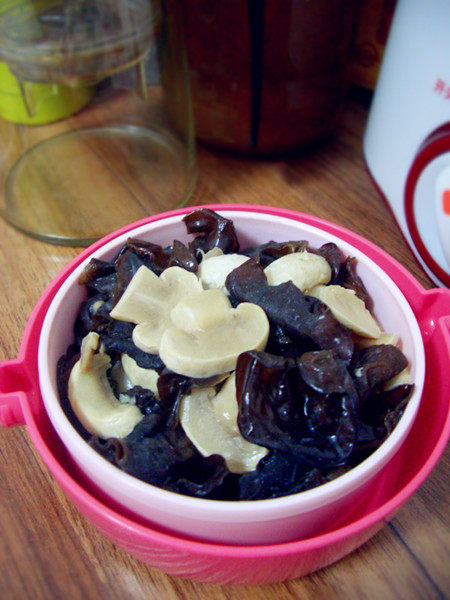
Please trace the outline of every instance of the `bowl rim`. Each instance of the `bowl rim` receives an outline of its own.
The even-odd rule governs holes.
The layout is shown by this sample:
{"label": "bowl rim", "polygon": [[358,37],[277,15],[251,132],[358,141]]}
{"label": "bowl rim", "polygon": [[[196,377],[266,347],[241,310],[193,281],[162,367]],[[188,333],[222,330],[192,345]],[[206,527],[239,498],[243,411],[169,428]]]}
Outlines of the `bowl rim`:
{"label": "bowl rim", "polygon": [[[365,479],[368,470],[376,470],[380,460],[391,452],[399,437],[405,438],[417,412],[423,389],[425,366],[423,342],[417,319],[408,302],[398,286],[372,258],[348,241],[320,227],[321,223],[311,225],[299,219],[300,213],[263,206],[229,205],[207,205],[199,207],[188,207],[144,219],[119,230],[103,238],[85,250],[77,263],[62,279],[61,284],[50,304],[40,332],[38,358],[41,394],[48,415],[62,442],[66,445],[65,436],[74,444],[82,443],[81,447],[106,475],[124,484],[135,493],[159,498],[167,505],[173,506],[175,510],[184,511],[188,505],[192,511],[198,510],[200,520],[206,507],[215,520],[230,520],[230,510],[234,521],[249,521],[278,519],[279,511],[283,511],[283,518],[301,511],[308,512],[331,502],[350,491]],[[129,235],[139,236],[139,232],[150,230],[179,221],[182,216],[197,208],[210,208],[231,218],[244,214],[253,217],[262,215],[268,218],[297,223],[305,231],[317,232],[327,237],[327,241],[335,241],[344,252],[363,259],[387,285],[406,313],[413,337],[416,356],[415,390],[402,417],[393,432],[373,454],[345,474],[316,488],[295,494],[271,499],[242,501],[225,501],[191,497],[162,489],[142,481],[122,471],[107,461],[86,443],[70,423],[61,407],[58,397],[52,392],[46,358],[46,352],[49,341],[48,335],[54,315],[58,308],[58,302],[68,291],[92,255],[103,254],[117,246],[117,250]],[[356,241],[360,237],[354,234]]]}

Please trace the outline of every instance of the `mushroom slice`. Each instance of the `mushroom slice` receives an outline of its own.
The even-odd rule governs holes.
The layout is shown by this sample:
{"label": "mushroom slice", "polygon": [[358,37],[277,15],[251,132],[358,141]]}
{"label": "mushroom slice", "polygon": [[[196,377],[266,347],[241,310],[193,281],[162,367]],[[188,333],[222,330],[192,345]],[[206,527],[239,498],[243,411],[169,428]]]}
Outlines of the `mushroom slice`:
{"label": "mushroom slice", "polygon": [[399,339],[397,333],[390,333],[382,332],[379,337],[374,339],[368,338],[363,338],[357,342],[358,346],[365,348],[374,345],[390,345],[397,346]]}
{"label": "mushroom slice", "polygon": [[158,354],[162,334],[169,321],[166,314],[159,322],[137,324],[134,328],[132,334],[132,340],[136,347],[145,352],[153,354]]}
{"label": "mushroom slice", "polygon": [[217,386],[221,383],[225,381],[230,375],[229,371],[225,373],[218,374],[208,378],[191,378],[192,387],[208,387]]}
{"label": "mushroom slice", "polygon": [[198,270],[198,275],[204,289],[219,289],[226,293],[228,293],[225,286],[226,279],[229,273],[250,259],[248,257],[238,254],[220,254],[220,255],[204,258],[200,264]]}
{"label": "mushroom slice", "polygon": [[408,366],[399,373],[385,384],[383,389],[387,391],[396,387],[400,385],[406,385],[411,384],[411,375]]}
{"label": "mushroom slice", "polygon": [[374,338],[379,338],[382,332],[379,326],[371,314],[366,308],[363,301],[357,297],[355,291],[338,285],[318,285],[309,291],[309,295],[313,296],[317,298],[329,307],[334,317],[342,324],[363,337]]}
{"label": "mushroom slice", "polygon": [[129,404],[122,404],[114,395],[106,375],[111,363],[109,356],[103,352],[94,353],[95,349],[91,339],[85,340],[92,334],[88,334],[82,343],[80,359],[73,365],[68,384],[68,394],[70,403],[76,416],[87,431],[105,440],[112,437],[119,438],[126,437],[143,417],[142,413],[136,406]]}
{"label": "mushroom slice", "polygon": [[[227,422],[227,418],[217,414],[217,406],[221,406],[221,399],[214,407],[215,393],[214,388],[194,388],[191,393],[182,400],[180,407],[180,418],[181,424],[186,434],[202,455],[206,457],[215,454],[223,456],[230,471],[234,473],[243,473],[255,470],[259,461],[267,454],[268,450],[264,447],[253,444],[244,439],[237,428],[236,420],[234,420],[234,426]],[[233,390],[234,385],[230,384],[228,392]],[[237,407],[236,396],[231,397]],[[222,404],[227,405],[228,401]]]}
{"label": "mushroom slice", "polygon": [[277,285],[290,281],[304,293],[311,289],[315,286],[321,284],[327,284],[331,278],[331,269],[329,264],[326,259],[319,255],[306,251],[287,254],[275,260],[264,269],[269,285]]}
{"label": "mushroom slice", "polygon": [[94,332],[89,332],[83,339],[81,343],[80,354],[80,371],[85,372],[90,371],[92,359],[95,353],[95,351],[99,349],[100,339],[98,333]]}
{"label": "mushroom slice", "polygon": [[146,267],[142,265],[133,277],[122,296],[110,313],[111,317],[115,319],[136,323],[137,327],[133,331],[133,340],[137,347],[147,352],[157,353],[161,337],[164,330],[170,322],[170,312],[180,299],[191,294],[201,291],[202,287],[195,274],[179,267],[170,267],[163,271],[159,277]]}
{"label": "mushroom slice", "polygon": [[122,354],[121,360],[122,366],[126,376],[131,384],[132,387],[137,386],[150,390],[157,396],[158,395],[157,382],[159,375],[157,371],[140,367],[134,359],[126,354]]}
{"label": "mushroom slice", "polygon": [[92,314],[96,314],[105,303],[103,300],[97,300],[92,306]]}
{"label": "mushroom slice", "polygon": [[210,250],[205,253],[200,249],[199,252],[202,257],[202,261],[211,258],[211,257],[220,256],[224,254],[221,248],[220,248],[216,246]]}
{"label": "mushroom slice", "polygon": [[227,430],[230,435],[236,435],[240,433],[237,423],[238,413],[238,405],[236,397],[236,386],[235,373],[234,373],[228,377],[228,378],[220,390],[211,401],[217,420],[225,430]]}
{"label": "mushroom slice", "polygon": [[160,357],[167,367],[176,373],[196,378],[204,378],[234,370],[239,354],[248,350],[263,350],[267,342],[269,331],[269,323],[265,312],[257,305],[250,303],[241,303],[234,310],[226,295],[219,290],[206,290],[196,294],[183,298],[171,312],[172,326],[167,328],[162,337],[160,347]]}
{"label": "mushroom slice", "polygon": [[[133,386],[128,378],[125,373],[121,362],[117,361],[113,366],[108,375],[110,380],[114,381],[114,386],[113,388],[116,395],[117,393],[121,402],[123,397],[123,396],[127,390],[131,389]],[[127,399],[130,401],[130,398]]]}

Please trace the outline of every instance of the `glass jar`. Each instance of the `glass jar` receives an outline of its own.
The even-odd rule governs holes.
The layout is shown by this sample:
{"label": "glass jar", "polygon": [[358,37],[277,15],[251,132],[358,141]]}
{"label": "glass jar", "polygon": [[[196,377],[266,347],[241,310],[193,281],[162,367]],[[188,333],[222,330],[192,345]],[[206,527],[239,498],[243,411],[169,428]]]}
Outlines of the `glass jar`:
{"label": "glass jar", "polygon": [[148,215],[184,205],[194,187],[196,174],[193,120],[180,12],[167,12],[165,2],[153,0],[8,0],[0,6],[0,135],[3,151],[0,156],[1,214],[9,223],[31,235],[54,243],[83,245],[123,225]]}

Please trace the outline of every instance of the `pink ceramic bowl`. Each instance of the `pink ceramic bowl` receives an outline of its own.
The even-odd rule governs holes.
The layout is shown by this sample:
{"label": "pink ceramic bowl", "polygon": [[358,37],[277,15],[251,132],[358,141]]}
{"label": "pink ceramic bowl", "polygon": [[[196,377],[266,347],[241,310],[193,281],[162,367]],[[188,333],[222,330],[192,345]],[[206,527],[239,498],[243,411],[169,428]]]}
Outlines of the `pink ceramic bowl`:
{"label": "pink ceramic bowl", "polygon": [[[215,582],[261,583],[299,575],[333,562],[359,545],[381,526],[382,519],[390,515],[421,483],[437,460],[448,438],[449,422],[448,398],[449,334],[449,292],[445,290],[424,291],[406,271],[384,252],[352,233],[329,223],[297,213],[264,207],[220,206],[216,210],[224,210],[240,224],[260,220],[266,229],[261,238],[252,236],[253,242],[276,238],[274,225],[282,224],[289,238],[299,237],[300,231],[310,234],[312,242],[337,235],[339,245],[345,252],[350,241],[349,253],[361,260],[361,266],[383,286],[386,278],[367,257],[371,257],[396,283],[402,294],[388,281],[385,291],[407,312],[405,330],[381,313],[377,315],[386,329],[394,323],[404,342],[404,349],[414,366],[414,381],[420,385],[423,369],[422,345],[415,349],[417,320],[411,317],[409,304],[416,316],[423,336],[429,366],[419,415],[403,445],[397,454],[398,441],[390,447],[386,465],[376,473],[377,465],[364,466],[362,476],[346,478],[360,489],[342,528],[336,526],[336,497],[331,493],[330,504],[310,509],[308,518],[322,515],[323,519],[317,531],[318,536],[282,544],[227,546],[188,540],[182,536],[163,533],[160,526],[151,525],[128,507],[123,507],[121,498],[112,499],[91,480],[99,477],[96,469],[86,477],[85,465],[79,470],[51,426],[41,400],[41,391],[50,406],[47,394],[54,394],[52,376],[48,364],[64,350],[68,339],[49,335],[61,311],[52,312],[53,300],[69,292],[71,275],[90,255],[102,255],[105,244],[110,248],[121,244],[124,236],[141,235],[133,225],[96,243],[73,261],[49,287],[38,304],[28,324],[19,359],[0,364],[0,421],[7,425],[25,421],[42,457],[66,492],[89,518],[108,536],[140,558],[169,572]],[[280,503],[279,520],[295,522],[290,498],[257,502],[262,505]],[[149,222],[164,227],[179,220],[187,209],[145,220],[136,225],[146,227]],[[41,390],[37,385],[37,345],[44,365],[41,375]],[[174,530],[184,526],[184,518],[177,517]],[[379,309],[376,289],[368,285]],[[157,490],[165,499],[173,494]],[[314,494],[306,492],[296,497],[311,495],[314,503]],[[401,435],[406,436],[410,421]],[[272,534],[278,524],[272,521]],[[67,323],[59,322],[60,326],[67,329]],[[208,501],[196,500],[204,506]],[[368,283],[365,273],[361,271],[364,280]],[[46,324],[41,325],[47,312]],[[354,490],[346,495],[352,497]]]}

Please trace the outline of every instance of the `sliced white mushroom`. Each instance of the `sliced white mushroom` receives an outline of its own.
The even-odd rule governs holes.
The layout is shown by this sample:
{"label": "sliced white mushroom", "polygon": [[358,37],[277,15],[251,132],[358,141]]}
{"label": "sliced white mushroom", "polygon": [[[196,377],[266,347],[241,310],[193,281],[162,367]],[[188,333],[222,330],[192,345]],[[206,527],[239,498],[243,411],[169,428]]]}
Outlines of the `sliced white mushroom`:
{"label": "sliced white mushroom", "polygon": [[89,332],[83,339],[81,343],[80,354],[80,368],[81,372],[86,372],[90,370],[91,366],[92,357],[95,355],[95,351],[99,349],[99,335],[95,332]]}
{"label": "sliced white mushroom", "polygon": [[236,390],[235,373],[234,373],[228,377],[228,378],[219,391],[211,401],[215,414],[217,420],[224,429],[231,435],[236,435],[240,433],[237,423],[238,411],[238,405],[236,397]]}
{"label": "sliced white mushroom", "polygon": [[355,291],[338,285],[318,285],[309,291],[309,295],[316,297],[329,307],[334,317],[342,324],[363,337],[374,338],[379,338],[382,332],[378,324],[370,313],[366,308],[363,301],[357,297]]}
{"label": "sliced white mushroom", "polygon": [[399,339],[397,333],[390,333],[382,332],[380,336],[376,338],[363,338],[358,341],[358,346],[366,348],[367,347],[375,345],[390,345],[397,346]]}
{"label": "sliced white mushroom", "polygon": [[119,396],[120,401],[123,401],[122,397],[125,393],[127,391],[133,387],[130,381],[126,375],[120,361],[117,361],[112,368],[109,374],[110,379],[114,382],[114,388],[116,392]]}
{"label": "sliced white mushroom", "polygon": [[181,424],[186,434],[202,455],[206,457],[215,454],[223,456],[230,471],[234,473],[243,473],[255,470],[258,463],[268,452],[266,448],[251,443],[244,439],[237,428],[231,428],[225,424],[224,420],[219,417],[213,405],[215,393],[214,388],[198,388],[192,390],[191,394],[183,399],[180,406],[180,418]]}
{"label": "sliced white mushroom", "polygon": [[107,378],[106,373],[110,366],[110,359],[108,355],[102,352],[95,353],[95,347],[91,338],[81,345],[81,356],[72,369],[68,384],[68,394],[70,403],[75,414],[87,431],[104,439],[114,437],[119,438],[126,437],[143,417],[141,411],[134,405],[122,403],[115,397]]}
{"label": "sliced white mushroom", "polygon": [[160,356],[165,365],[174,372],[192,377],[204,378],[234,370],[239,353],[249,350],[263,350],[267,342],[269,331],[269,323],[265,312],[257,305],[250,303],[242,303],[233,309],[226,295],[219,290],[206,290],[182,299],[172,311],[172,326],[166,329],[161,339]]}
{"label": "sliced white mushroom", "polygon": [[204,289],[219,289],[227,293],[225,282],[229,273],[250,259],[248,257],[238,254],[221,254],[219,255],[206,258],[206,256],[199,265],[198,272],[198,276],[202,284]]}
{"label": "sliced white mushroom", "polygon": [[215,246],[210,250],[205,253],[201,250],[199,251],[202,255],[202,260],[205,260],[211,258],[211,257],[220,256],[224,254],[222,250],[222,249],[217,246]]}
{"label": "sliced white mushroom", "polygon": [[126,354],[122,354],[121,361],[124,372],[132,386],[141,386],[142,388],[151,390],[156,396],[158,395],[157,382],[159,375],[156,370],[140,367],[134,359]]}
{"label": "sliced white mushroom", "polygon": [[191,378],[192,386],[197,388],[211,387],[215,387],[219,385],[226,380],[230,375],[229,371],[225,373],[218,374],[211,377],[205,378]]}
{"label": "sliced white mushroom", "polygon": [[105,304],[103,300],[97,300],[92,306],[92,313],[95,314],[96,314],[101,307]]}
{"label": "sliced white mushroom", "polygon": [[388,390],[392,389],[397,386],[402,385],[406,385],[411,383],[411,375],[408,366],[397,375],[387,382],[384,386],[384,390]]}
{"label": "sliced white mushroom", "polygon": [[331,278],[331,269],[329,264],[326,259],[319,255],[305,251],[287,254],[275,260],[264,269],[269,285],[278,285],[285,282],[290,281],[304,293],[316,286],[320,284],[325,284],[329,282]]}
{"label": "sliced white mushroom", "polygon": [[133,331],[133,341],[141,350],[157,354],[161,337],[164,330],[170,322],[170,312],[180,299],[191,294],[201,291],[202,287],[196,275],[179,267],[171,267],[162,272],[159,277],[146,267],[141,266],[131,280],[122,296],[109,314],[115,319],[136,323],[137,327]]}
{"label": "sliced white mushroom", "polygon": [[151,323],[160,316],[161,309],[170,306],[169,311],[184,296],[197,292],[202,289],[196,275],[179,267],[171,267],[163,271],[160,278],[145,266],[141,266],[131,280],[122,296],[110,313],[112,318],[134,323]]}

